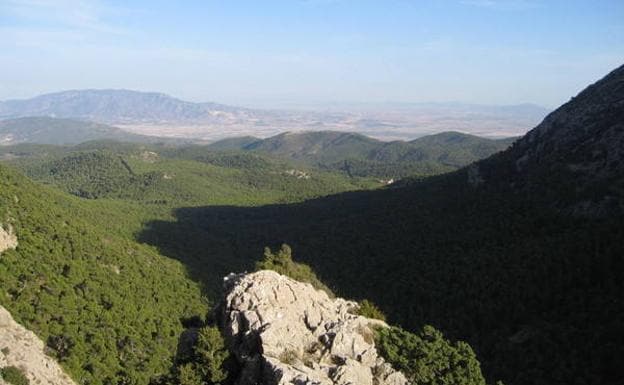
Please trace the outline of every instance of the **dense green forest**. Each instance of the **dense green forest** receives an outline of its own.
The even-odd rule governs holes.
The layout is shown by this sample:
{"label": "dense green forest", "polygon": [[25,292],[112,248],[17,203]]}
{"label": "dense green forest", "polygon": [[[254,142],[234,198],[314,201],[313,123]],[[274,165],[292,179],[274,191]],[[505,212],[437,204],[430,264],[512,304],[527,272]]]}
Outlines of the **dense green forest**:
{"label": "dense green forest", "polygon": [[57,358],[79,383],[90,384],[147,383],[153,375],[167,371],[172,363],[172,355],[183,327],[182,320],[197,314],[205,314],[208,304],[198,285],[187,278],[184,267],[180,263],[162,257],[155,250],[108,230],[116,224],[93,219],[99,217],[85,202],[55,190],[45,188],[2,166],[0,170],[0,222],[17,234],[19,244],[16,249],[3,251],[0,257],[0,304],[8,309],[16,320],[40,336],[53,356]]}
{"label": "dense green forest", "polygon": [[[589,382],[614,383],[619,371],[613,358],[622,355],[622,279],[624,249],[619,241],[624,235],[624,224],[621,218],[605,220],[570,219],[553,212],[534,209],[522,201],[509,200],[509,196],[474,190],[466,183],[467,175],[462,172],[401,189],[348,193],[298,204],[243,208],[229,206],[179,209],[176,222],[153,222],[140,238],[157,246],[163,253],[184,262],[198,281],[214,282],[220,274],[202,269],[205,264],[215,266],[227,261],[240,261],[242,270],[251,267],[251,260],[244,260],[265,245],[290,244],[300,259],[313,267],[334,292],[349,297],[373,299],[388,315],[390,321],[412,330],[430,323],[450,337],[465,340],[475,348],[488,379],[502,379],[509,384]],[[203,250],[217,250],[210,255],[193,258]],[[587,323],[600,325],[600,333],[586,327]],[[183,244],[177,241],[181,237],[191,237],[192,241]]]}

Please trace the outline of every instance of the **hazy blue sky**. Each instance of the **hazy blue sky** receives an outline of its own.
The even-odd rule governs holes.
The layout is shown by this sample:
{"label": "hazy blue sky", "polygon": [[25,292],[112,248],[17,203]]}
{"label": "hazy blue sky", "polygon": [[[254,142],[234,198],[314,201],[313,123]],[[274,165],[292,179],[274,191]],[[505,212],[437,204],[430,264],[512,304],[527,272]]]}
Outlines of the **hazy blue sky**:
{"label": "hazy blue sky", "polygon": [[427,1],[381,0],[194,1],[0,0],[0,99],[32,96],[39,93],[76,88],[124,88],[165,92],[185,99],[240,104],[270,105],[288,101],[306,103],[342,101],[370,102],[391,101],[458,101],[495,104],[531,102],[554,107],[624,62],[624,1],[488,0]]}

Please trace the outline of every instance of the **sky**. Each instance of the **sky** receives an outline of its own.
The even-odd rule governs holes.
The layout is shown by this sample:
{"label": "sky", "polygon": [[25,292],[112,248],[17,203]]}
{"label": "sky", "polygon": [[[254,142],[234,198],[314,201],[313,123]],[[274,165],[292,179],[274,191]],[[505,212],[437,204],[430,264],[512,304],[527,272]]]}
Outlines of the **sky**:
{"label": "sky", "polygon": [[31,97],[42,93],[85,88],[118,88],[163,92],[190,101],[208,101],[249,106],[318,105],[336,103],[435,102],[451,101],[484,104],[534,103],[554,108],[624,62],[624,0],[523,0],[280,0],[126,1],[84,0],[0,0],[0,100]]}

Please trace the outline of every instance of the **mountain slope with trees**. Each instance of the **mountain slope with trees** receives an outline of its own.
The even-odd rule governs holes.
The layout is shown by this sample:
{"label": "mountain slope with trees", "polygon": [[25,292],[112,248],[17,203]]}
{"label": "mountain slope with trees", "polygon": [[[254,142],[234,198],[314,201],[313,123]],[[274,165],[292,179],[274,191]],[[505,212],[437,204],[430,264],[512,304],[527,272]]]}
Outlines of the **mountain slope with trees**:
{"label": "mountain slope with trees", "polygon": [[58,360],[75,380],[81,383],[97,384],[126,383],[147,384],[151,377],[169,370],[180,333],[184,330],[183,319],[207,312],[207,305],[198,284],[188,279],[183,265],[159,255],[153,248],[141,245],[111,229],[117,226],[84,201],[36,184],[6,167],[0,164],[0,223],[17,237],[18,244],[15,249],[4,250],[0,256],[0,305],[8,309],[16,320],[39,336],[46,344],[50,354]]}

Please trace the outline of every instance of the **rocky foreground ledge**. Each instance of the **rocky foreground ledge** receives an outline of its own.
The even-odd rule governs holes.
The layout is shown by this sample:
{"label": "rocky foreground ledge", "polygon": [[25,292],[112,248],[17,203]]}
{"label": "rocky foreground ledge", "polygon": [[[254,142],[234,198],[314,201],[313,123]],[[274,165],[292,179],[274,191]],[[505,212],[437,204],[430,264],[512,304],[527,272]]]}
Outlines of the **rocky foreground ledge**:
{"label": "rocky foreground ledge", "polygon": [[[30,384],[41,385],[76,385],[63,371],[57,362],[53,359],[45,354],[44,343],[32,332],[26,329],[15,321],[7,310],[0,306],[0,368],[11,366],[18,368],[29,380]],[[0,385],[8,385],[7,383],[0,378]]]}
{"label": "rocky foreground ledge", "polygon": [[267,385],[289,384],[304,385],[407,385],[407,380],[403,374],[395,370],[378,355],[375,348],[373,327],[388,327],[385,323],[357,315],[357,303],[339,298],[332,299],[325,292],[314,289],[311,285],[296,281],[272,271],[260,271],[250,274],[230,275],[224,279],[225,296],[219,312],[221,326],[231,352],[235,355],[242,369],[237,384],[242,385],[262,384]]}

